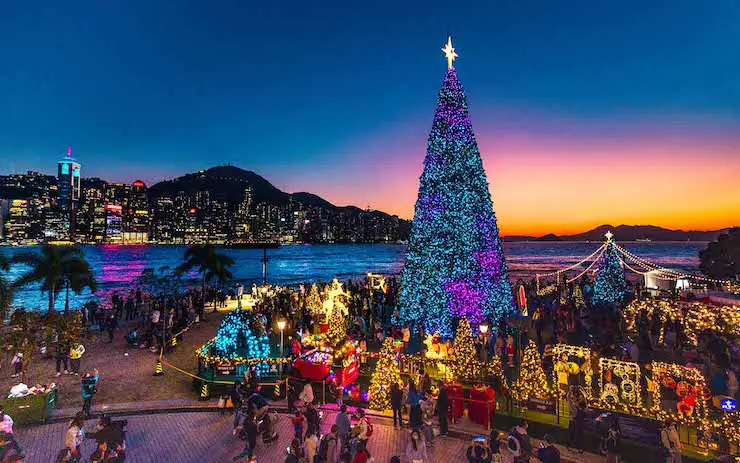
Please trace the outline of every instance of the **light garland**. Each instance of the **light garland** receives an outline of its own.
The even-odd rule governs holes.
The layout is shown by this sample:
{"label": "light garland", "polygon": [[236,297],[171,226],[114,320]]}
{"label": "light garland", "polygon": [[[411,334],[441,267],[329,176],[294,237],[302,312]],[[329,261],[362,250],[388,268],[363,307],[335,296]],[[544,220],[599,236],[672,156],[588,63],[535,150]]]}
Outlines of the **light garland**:
{"label": "light garland", "polygon": [[532,398],[536,398],[545,400],[551,397],[552,391],[548,383],[546,375],[543,369],[540,355],[537,346],[533,340],[529,340],[529,345],[525,348],[520,369],[519,376],[512,389],[513,397],[519,401],[526,401]]}
{"label": "light garland", "polygon": [[400,375],[399,360],[399,351],[401,343],[388,336],[384,341],[378,356],[378,361],[372,376],[368,392],[370,408],[376,410],[385,410],[389,409],[391,405],[390,398],[390,388],[392,384],[399,384],[401,379]]}
{"label": "light garland", "polygon": [[642,313],[651,316],[659,316],[661,323],[661,328],[659,340],[662,342],[664,335],[664,328],[667,320],[682,321],[687,341],[694,347],[698,344],[698,336],[702,331],[710,330],[729,337],[740,337],[740,306],[709,306],[703,303],[695,302],[684,302],[680,303],[666,300],[645,300],[632,302],[623,308],[623,315],[627,330],[630,334],[637,334],[636,319]]}
{"label": "light garland", "polygon": [[[554,376],[559,372],[566,371],[570,374],[574,374],[583,373],[585,385],[582,389],[585,398],[590,401],[593,395],[592,390],[592,381],[593,371],[591,365],[591,349],[586,347],[563,344],[558,344],[553,347],[552,354],[555,360],[554,371]],[[572,361],[571,357],[575,357],[583,361],[580,365],[576,364]],[[556,394],[561,398],[564,394],[564,390],[556,389]],[[577,368],[573,368],[571,364],[575,364]]]}
{"label": "light garland", "polygon": [[[640,368],[637,363],[606,358],[599,358],[599,365],[600,373],[599,377],[600,393],[599,401],[600,405],[614,408],[619,403],[634,405],[638,404],[641,396],[640,393]],[[615,376],[618,380],[619,384],[614,383]],[[611,374],[611,378],[606,377]]]}
{"label": "light garland", "polygon": [[496,219],[485,173],[469,116],[466,97],[455,70],[451,68],[447,72],[439,94],[422,173],[408,248],[402,273],[398,304],[402,324],[410,324],[414,330],[421,324],[427,333],[439,333],[443,339],[450,339],[453,335],[453,318],[466,317],[472,324],[487,318],[495,325],[499,320],[514,313],[514,301]]}

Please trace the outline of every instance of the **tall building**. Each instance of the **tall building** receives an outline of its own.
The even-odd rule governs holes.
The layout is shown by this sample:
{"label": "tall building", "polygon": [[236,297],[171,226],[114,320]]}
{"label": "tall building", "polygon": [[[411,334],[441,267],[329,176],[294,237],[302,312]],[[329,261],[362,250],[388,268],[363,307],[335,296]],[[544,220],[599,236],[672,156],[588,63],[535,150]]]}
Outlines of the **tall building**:
{"label": "tall building", "polygon": [[29,216],[28,201],[24,199],[15,199],[10,202],[8,218],[5,224],[5,235],[6,240],[14,242],[21,242],[28,239],[30,229]]}
{"label": "tall building", "polygon": [[80,205],[77,215],[77,223],[76,234],[77,238],[85,242],[92,243],[97,243],[102,242],[105,236],[106,228],[106,194],[107,182],[97,178],[84,178],[81,183],[81,194]]}
{"label": "tall building", "polygon": [[80,197],[81,165],[72,156],[72,148],[68,147],[67,157],[58,162],[58,179],[59,203],[62,213],[65,227],[70,237],[74,233],[76,224],[76,214]]}
{"label": "tall building", "polygon": [[128,199],[124,207],[124,224],[123,241],[128,244],[146,243],[149,239],[149,228],[150,224],[149,209],[149,205],[146,186],[144,182],[137,180],[132,185],[129,191]]}

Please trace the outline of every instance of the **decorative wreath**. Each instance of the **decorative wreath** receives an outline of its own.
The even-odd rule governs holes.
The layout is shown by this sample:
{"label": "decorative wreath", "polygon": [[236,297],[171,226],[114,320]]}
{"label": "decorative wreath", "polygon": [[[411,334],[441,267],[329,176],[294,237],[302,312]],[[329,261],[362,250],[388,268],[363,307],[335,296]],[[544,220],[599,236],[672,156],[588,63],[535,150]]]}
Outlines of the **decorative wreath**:
{"label": "decorative wreath", "polygon": [[621,383],[622,395],[624,398],[624,395],[631,395],[635,392],[636,388],[635,383],[629,379],[625,379],[623,378]]}

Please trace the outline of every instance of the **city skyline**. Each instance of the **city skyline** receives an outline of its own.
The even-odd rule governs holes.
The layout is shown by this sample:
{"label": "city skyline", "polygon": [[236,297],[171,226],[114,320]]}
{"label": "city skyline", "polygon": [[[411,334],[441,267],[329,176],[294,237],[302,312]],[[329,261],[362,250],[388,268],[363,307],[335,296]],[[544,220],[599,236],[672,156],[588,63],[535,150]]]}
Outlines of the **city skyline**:
{"label": "city skyline", "polygon": [[[284,191],[311,191],[337,205],[367,206],[411,219],[434,99],[447,62],[439,49],[450,32],[460,57],[455,65],[470,96],[470,111],[503,235],[573,234],[606,223],[649,224],[673,228],[707,230],[731,226],[740,213],[740,125],[739,32],[734,25],[740,14],[735,3],[721,0],[711,8],[688,1],[648,6],[633,0],[612,7],[582,2],[570,9],[534,0],[530,5],[458,5],[453,12],[439,1],[422,10],[402,5],[387,6],[291,5],[297,14],[282,16],[285,6],[224,4],[217,9],[186,1],[173,6],[133,2],[124,5],[49,5],[42,11],[14,4],[0,22],[5,42],[26,44],[0,51],[0,56],[12,72],[0,76],[0,95],[11,110],[0,116],[0,175],[31,170],[50,173],[70,143],[84,166],[83,176],[130,183],[138,179],[150,184],[227,162],[260,174]],[[65,23],[65,34],[54,34],[54,47],[40,46],[50,41],[50,22]]]}

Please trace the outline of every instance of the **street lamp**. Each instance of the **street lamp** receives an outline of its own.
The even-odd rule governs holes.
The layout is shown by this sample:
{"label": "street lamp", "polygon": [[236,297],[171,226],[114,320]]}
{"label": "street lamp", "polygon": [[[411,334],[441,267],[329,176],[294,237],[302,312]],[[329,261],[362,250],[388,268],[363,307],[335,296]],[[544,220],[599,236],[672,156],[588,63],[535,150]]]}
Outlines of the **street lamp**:
{"label": "street lamp", "polygon": [[277,325],[281,333],[280,344],[280,354],[281,358],[284,357],[283,349],[284,337],[284,330],[286,326],[286,320],[282,319],[280,319],[277,323]]}
{"label": "street lamp", "polygon": [[483,335],[487,334],[489,327],[489,325],[485,322],[484,322],[479,325],[479,327],[480,333]]}

